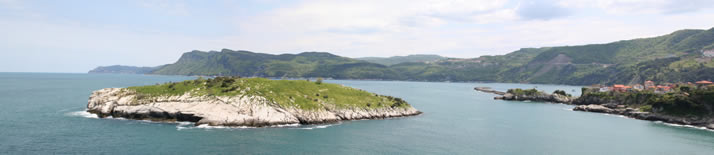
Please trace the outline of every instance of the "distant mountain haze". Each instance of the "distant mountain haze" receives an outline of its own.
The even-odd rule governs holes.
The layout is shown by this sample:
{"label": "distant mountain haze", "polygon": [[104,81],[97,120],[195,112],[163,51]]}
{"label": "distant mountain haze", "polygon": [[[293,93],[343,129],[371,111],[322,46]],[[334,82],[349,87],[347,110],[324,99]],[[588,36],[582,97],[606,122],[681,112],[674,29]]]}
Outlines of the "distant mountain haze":
{"label": "distant mountain haze", "polygon": [[[149,72],[135,72],[141,74],[186,75],[229,75],[271,77],[321,77],[341,79],[369,79],[423,81],[471,81],[527,83],[566,84],[575,85],[640,83],[646,80],[669,82],[684,82],[714,79],[714,63],[710,54],[704,54],[714,50],[714,28],[707,30],[681,30],[663,36],[620,41],[603,44],[534,48],[524,48],[505,55],[487,56],[466,59],[441,57],[437,55],[420,55],[398,56],[386,58],[371,57],[361,58],[347,58],[324,52],[306,52],[298,54],[285,54],[277,55],[225,49],[221,51],[195,51],[184,53],[176,63],[160,66]],[[115,68],[99,67],[92,72],[123,72]]]}
{"label": "distant mountain haze", "polygon": [[354,59],[362,60],[370,62],[375,63],[386,65],[391,65],[408,62],[430,62],[448,59],[447,57],[443,57],[438,55],[428,54],[417,54],[413,55],[402,56],[382,57],[368,57],[356,58]]}
{"label": "distant mountain haze", "polygon": [[160,67],[162,66],[154,67],[143,67],[127,66],[117,65],[113,65],[111,66],[101,66],[89,71],[89,73],[107,73],[128,74],[148,74]]}

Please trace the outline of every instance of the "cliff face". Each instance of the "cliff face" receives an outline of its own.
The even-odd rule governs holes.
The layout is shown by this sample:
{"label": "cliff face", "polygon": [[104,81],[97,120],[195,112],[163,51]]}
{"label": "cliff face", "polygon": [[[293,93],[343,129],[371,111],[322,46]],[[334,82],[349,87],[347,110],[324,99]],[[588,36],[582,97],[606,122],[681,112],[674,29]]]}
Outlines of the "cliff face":
{"label": "cliff face", "polygon": [[283,107],[261,96],[238,95],[234,96],[196,96],[189,93],[181,95],[155,97],[148,99],[143,99],[133,91],[125,88],[107,88],[92,92],[87,106],[88,112],[96,114],[101,117],[122,117],[130,119],[137,119],[159,121],[188,121],[193,122],[197,125],[205,124],[215,126],[253,126],[257,127],[287,124],[314,124],[336,122],[344,120],[369,119],[408,116],[417,115],[422,113],[411,106],[401,107],[357,108],[349,108],[327,105],[320,109],[306,110],[295,107]]}

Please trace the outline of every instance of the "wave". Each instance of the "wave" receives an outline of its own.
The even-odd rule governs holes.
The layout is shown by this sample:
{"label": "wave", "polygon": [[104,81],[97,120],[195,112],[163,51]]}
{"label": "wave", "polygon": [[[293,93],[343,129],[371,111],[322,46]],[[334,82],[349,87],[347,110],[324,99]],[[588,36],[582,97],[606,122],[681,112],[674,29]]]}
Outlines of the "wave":
{"label": "wave", "polygon": [[195,126],[192,128],[210,129],[242,129],[255,128],[257,127],[243,126],[212,126],[205,124],[201,124],[201,125]]}
{"label": "wave", "polygon": [[308,127],[296,128],[299,129],[310,130],[317,129],[321,129],[329,127],[335,125],[340,125],[338,124],[329,124],[325,125],[309,125]]}
{"label": "wave", "polygon": [[706,128],[706,127],[695,126],[691,125],[685,125],[669,123],[664,122],[660,121],[654,121],[654,123],[667,125],[668,126],[684,128],[692,128],[697,129],[710,131],[714,132],[714,130]]}
{"label": "wave", "polygon": [[[177,130],[196,129],[247,129],[256,128],[258,127],[244,126],[211,126],[206,124],[202,124],[194,127],[195,122],[157,122],[149,120],[133,120],[135,121],[145,123],[173,123],[177,124],[176,126]],[[303,125],[296,123],[294,124],[287,124],[267,126],[267,128],[285,128],[304,129],[308,130],[325,128],[338,124],[320,125]],[[77,111],[66,113],[67,116],[82,117],[87,118],[100,119],[99,117],[95,114],[90,113],[85,110],[81,111]],[[101,119],[127,120],[126,118],[118,117],[107,116],[107,117]]]}
{"label": "wave", "polygon": [[[213,126],[205,124],[203,124],[196,126],[192,125],[195,123],[191,122],[179,122],[177,126],[177,130],[194,129],[250,129],[257,128],[259,127],[243,126]],[[267,126],[267,128],[293,128],[300,127],[301,125],[297,123],[293,124],[287,124],[277,125]]]}
{"label": "wave", "polygon": [[[76,112],[72,112],[66,113],[66,115],[71,116],[75,116],[89,118],[93,118],[100,119],[96,114],[93,114],[86,111],[74,111]],[[106,116],[108,117],[100,118],[103,119],[110,119],[123,120],[127,120],[126,118],[118,117]],[[139,121],[151,122],[152,121],[146,120],[136,120]]]}
{"label": "wave", "polygon": [[602,114],[606,116],[621,117],[619,118],[633,119],[633,118],[618,114],[603,113]]}
{"label": "wave", "polygon": [[177,122],[177,127],[176,125],[177,130],[181,131],[180,130],[195,128],[194,127],[196,126],[192,126],[195,124],[192,122]]}
{"label": "wave", "polygon": [[86,111],[76,111],[74,112],[70,112],[65,114],[71,116],[76,116],[88,118],[100,118],[95,114],[93,114]]}

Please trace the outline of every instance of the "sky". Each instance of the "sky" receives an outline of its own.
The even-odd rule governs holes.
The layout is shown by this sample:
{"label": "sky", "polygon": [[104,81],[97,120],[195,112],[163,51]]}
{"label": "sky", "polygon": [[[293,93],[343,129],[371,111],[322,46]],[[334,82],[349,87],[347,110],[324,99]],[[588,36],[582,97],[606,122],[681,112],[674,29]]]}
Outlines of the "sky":
{"label": "sky", "polygon": [[451,57],[469,58],[485,55],[502,55],[522,48],[577,45],[614,42],[620,40],[659,36],[683,29],[709,29],[714,27],[714,1],[710,0],[530,0],[363,0],[298,0],[290,1],[268,0],[248,0],[238,1],[224,0],[202,1],[167,0],[113,1],[79,0],[0,0],[0,72],[70,72],[83,73],[98,66],[116,65],[151,66],[173,63],[185,52],[196,50],[206,51],[228,49],[277,54],[311,51],[328,52],[346,57],[389,56],[416,54],[435,54]]}

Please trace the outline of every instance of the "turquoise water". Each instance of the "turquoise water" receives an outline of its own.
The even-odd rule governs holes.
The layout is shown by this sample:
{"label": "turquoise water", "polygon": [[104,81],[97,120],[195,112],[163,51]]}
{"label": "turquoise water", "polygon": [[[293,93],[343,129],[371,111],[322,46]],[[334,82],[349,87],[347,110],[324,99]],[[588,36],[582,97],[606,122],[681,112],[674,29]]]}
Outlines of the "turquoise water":
{"label": "turquoise water", "polygon": [[190,79],[195,77],[98,74],[1,73],[0,75],[0,154],[47,154],[51,153],[74,154],[230,154],[248,153],[255,154],[712,154],[714,150],[714,132],[700,129],[680,127],[601,114],[570,111],[571,106],[555,104],[491,100],[494,95],[476,92],[472,88],[476,86],[488,86],[498,90],[510,88],[537,88],[549,91],[560,89],[580,91],[579,87],[568,86],[480,83],[448,83],[332,80],[326,82],[337,83],[378,93],[401,97],[425,113],[420,116],[382,120],[347,121],[340,124],[271,128],[196,128],[186,124],[170,123],[155,123],[133,120],[92,118],[81,112],[85,108],[90,91],[108,87],[124,87]]}

